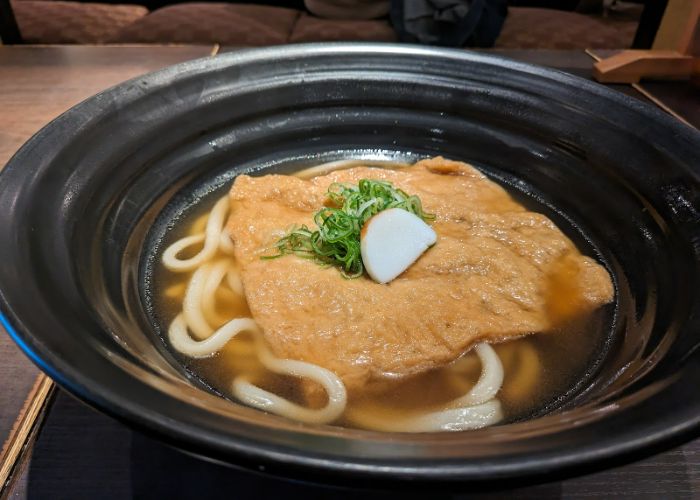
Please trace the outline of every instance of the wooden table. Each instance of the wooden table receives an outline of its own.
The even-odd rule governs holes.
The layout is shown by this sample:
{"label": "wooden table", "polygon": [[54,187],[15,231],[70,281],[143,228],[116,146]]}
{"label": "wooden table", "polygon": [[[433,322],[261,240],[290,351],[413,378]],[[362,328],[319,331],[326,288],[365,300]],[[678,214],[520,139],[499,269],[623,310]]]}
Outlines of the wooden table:
{"label": "wooden table", "polygon": [[[11,447],[20,456],[12,473],[13,481],[5,491],[10,498],[123,498],[196,496],[204,491],[216,497],[253,498],[284,494],[354,497],[352,493],[310,489],[305,485],[285,483],[219,467],[188,457],[137,433],[79,403],[61,391],[52,392],[52,385],[19,351],[0,328],[0,439],[6,456]],[[235,49],[200,46],[65,47],[0,47],[0,167],[6,163],[19,146],[43,125],[62,112],[90,95],[126,79],[179,62]],[[634,464],[581,478],[512,491],[511,496],[522,498],[634,497],[639,498],[700,498],[700,444],[700,439],[683,447]],[[612,87],[643,100],[651,100],[687,122],[700,126],[700,99],[697,88],[686,82],[671,84],[644,84],[635,88],[624,86]],[[507,57],[552,67],[588,78],[595,54],[571,51],[512,51],[493,51]],[[362,494],[367,497],[384,499],[393,496],[384,492]],[[44,419],[40,432],[36,424]],[[400,498],[414,498],[403,493]]]}

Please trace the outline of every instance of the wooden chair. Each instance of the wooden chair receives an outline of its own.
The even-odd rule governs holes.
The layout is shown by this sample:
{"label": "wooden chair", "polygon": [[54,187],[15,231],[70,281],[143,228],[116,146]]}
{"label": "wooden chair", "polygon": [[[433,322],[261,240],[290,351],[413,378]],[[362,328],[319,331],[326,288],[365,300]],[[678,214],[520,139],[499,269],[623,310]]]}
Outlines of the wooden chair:
{"label": "wooden chair", "polygon": [[[594,66],[593,76],[597,81],[605,83],[636,83],[643,79],[687,79],[700,75],[700,0],[668,0],[649,50],[626,50],[597,62]],[[635,45],[639,46],[645,40],[638,40],[640,32],[638,29]]]}

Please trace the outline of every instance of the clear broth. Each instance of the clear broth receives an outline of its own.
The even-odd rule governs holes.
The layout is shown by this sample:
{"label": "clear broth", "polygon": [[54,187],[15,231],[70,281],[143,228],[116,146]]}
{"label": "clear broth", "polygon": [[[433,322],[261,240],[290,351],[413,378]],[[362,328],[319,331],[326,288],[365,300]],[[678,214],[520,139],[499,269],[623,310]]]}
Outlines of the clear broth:
{"label": "clear broth", "polygon": [[[504,383],[497,397],[502,404],[504,419],[501,424],[530,418],[557,407],[574,393],[588,377],[604,341],[603,334],[607,308],[603,307],[569,321],[553,331],[543,332],[493,345],[502,361],[504,369]],[[481,369],[475,353],[469,352],[450,365],[406,379],[376,386],[362,394],[349,399],[345,417],[333,424],[358,428],[347,416],[355,412],[362,412],[389,419],[399,414],[418,413],[439,409],[452,400],[465,394],[477,380]],[[192,359],[173,351],[189,372],[225,397],[231,399],[231,381],[239,375],[247,374],[254,384],[299,404],[306,405],[298,381],[291,377],[274,374],[265,369],[250,348],[250,338],[243,334],[231,340],[217,355],[203,359]],[[158,257],[153,270],[153,303],[155,315],[163,331],[167,331],[169,324],[182,309],[182,301],[191,273],[175,273],[163,268]],[[160,245],[161,251],[179,238],[202,231],[205,218],[216,200],[211,196],[192,207],[165,236]],[[218,311],[230,318],[251,316],[244,299],[221,293],[218,297]],[[566,298],[571,292],[567,288],[565,279],[552,280],[550,294]],[[311,406],[322,406],[325,402],[319,401]],[[560,276],[565,278],[566,268]]]}

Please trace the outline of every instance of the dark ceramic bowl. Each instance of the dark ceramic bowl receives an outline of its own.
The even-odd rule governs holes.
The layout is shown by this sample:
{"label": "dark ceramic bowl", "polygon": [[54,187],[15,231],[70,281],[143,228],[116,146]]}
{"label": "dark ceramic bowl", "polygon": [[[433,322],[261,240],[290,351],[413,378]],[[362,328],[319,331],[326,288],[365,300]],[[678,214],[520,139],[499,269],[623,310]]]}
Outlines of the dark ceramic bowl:
{"label": "dark ceramic bowl", "polygon": [[[186,63],[121,84],[80,104],[46,126],[17,153],[0,175],[0,320],[25,353],[64,388],[103,411],[194,454],[276,475],[355,485],[453,483],[509,484],[502,480],[538,481],[594,470],[645,456],[695,437],[700,429],[700,361],[699,198],[700,134],[654,108],[593,83],[558,72],[474,53],[403,46],[330,44],[250,50]],[[400,435],[300,424],[233,404],[203,389],[166,350],[148,309],[149,257],[168,225],[198,199],[226,186],[241,171],[284,171],[303,165],[341,158],[399,159],[438,154],[471,162],[542,209],[609,268],[616,284],[616,305],[611,307],[597,358],[582,381],[531,420],[465,433]]]}

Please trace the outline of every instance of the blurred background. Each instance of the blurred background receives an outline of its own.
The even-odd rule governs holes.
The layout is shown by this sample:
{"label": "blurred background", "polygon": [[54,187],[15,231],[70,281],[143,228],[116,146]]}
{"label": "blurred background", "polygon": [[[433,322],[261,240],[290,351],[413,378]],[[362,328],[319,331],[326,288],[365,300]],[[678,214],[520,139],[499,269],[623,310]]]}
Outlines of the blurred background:
{"label": "blurred background", "polygon": [[171,0],[108,0],[87,2],[78,0],[0,0],[0,36],[5,44],[217,44],[229,46],[259,46],[318,41],[404,41],[453,46],[490,47],[505,49],[595,49],[650,48],[666,0],[473,0],[466,1],[427,0],[266,0],[239,2],[179,2]]}

